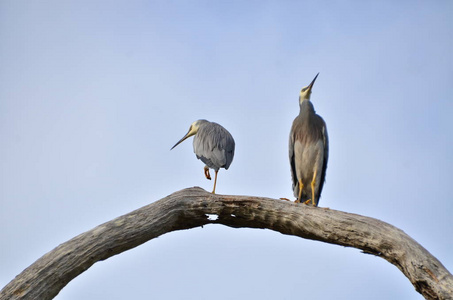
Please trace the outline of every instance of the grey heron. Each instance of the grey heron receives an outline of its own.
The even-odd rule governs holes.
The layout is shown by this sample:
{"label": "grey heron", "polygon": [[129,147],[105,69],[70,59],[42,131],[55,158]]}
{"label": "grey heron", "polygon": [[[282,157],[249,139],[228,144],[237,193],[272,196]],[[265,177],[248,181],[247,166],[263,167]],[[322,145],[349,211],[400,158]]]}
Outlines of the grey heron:
{"label": "grey heron", "polygon": [[209,171],[210,168],[215,170],[215,174],[214,187],[212,193],[215,194],[217,175],[220,168],[228,169],[232,162],[234,156],[235,146],[235,142],[231,134],[223,127],[219,124],[201,119],[203,120],[198,120],[192,123],[187,134],[173,146],[170,150],[174,148],[179,144],[189,137],[194,136],[193,143],[194,152],[197,158],[201,160],[205,164],[204,171],[205,177],[210,180],[211,178]]}
{"label": "grey heron", "polygon": [[320,116],[316,114],[314,107],[310,99],[312,88],[319,74],[318,73],[311,83],[307,86],[301,89],[299,97],[300,112],[293,122],[290,134],[289,143],[289,156],[291,168],[292,184],[294,195],[297,199],[296,202],[301,202],[306,204],[310,203],[314,206],[318,205],[320,195],[324,184],[328,159],[328,136],[325,122]]}

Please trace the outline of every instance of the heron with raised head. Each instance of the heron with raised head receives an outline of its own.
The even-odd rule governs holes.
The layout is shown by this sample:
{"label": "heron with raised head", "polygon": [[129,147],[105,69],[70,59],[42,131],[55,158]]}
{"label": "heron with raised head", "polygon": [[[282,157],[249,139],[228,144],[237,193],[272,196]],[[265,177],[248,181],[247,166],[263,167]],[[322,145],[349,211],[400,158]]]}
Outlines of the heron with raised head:
{"label": "heron with raised head", "polygon": [[289,143],[289,156],[291,168],[292,182],[293,191],[298,203],[312,204],[314,206],[318,206],[319,200],[325,179],[328,157],[328,136],[325,121],[316,112],[310,98],[313,86],[319,74],[319,72],[309,85],[301,89],[299,99],[300,112],[293,122],[290,134]]}
{"label": "heron with raised head", "polygon": [[211,178],[209,168],[214,169],[215,173],[214,187],[212,193],[215,194],[217,175],[220,168],[228,169],[232,162],[234,156],[235,146],[235,142],[231,134],[222,126],[216,123],[207,121],[202,119],[203,120],[198,120],[192,123],[187,134],[173,146],[170,150],[174,148],[179,144],[189,137],[194,136],[193,143],[194,152],[197,158],[201,160],[205,164],[204,171],[205,177],[211,181]]}

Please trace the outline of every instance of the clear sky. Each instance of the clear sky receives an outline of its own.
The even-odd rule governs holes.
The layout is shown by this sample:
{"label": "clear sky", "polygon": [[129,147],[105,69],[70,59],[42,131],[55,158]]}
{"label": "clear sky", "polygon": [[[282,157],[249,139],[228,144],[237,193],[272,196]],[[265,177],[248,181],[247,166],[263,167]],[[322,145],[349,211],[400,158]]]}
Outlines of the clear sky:
{"label": "clear sky", "polygon": [[[203,118],[220,123],[230,131],[236,140],[236,154],[229,171],[220,170],[217,192],[223,194],[292,198],[288,148],[289,129],[298,111],[298,92],[320,72],[311,97],[317,111],[326,121],[330,139],[330,158],[320,206],[378,218],[402,229],[436,256],[451,272],[453,268],[453,177],[453,1],[20,1],[0,1],[0,287],[4,286],[26,267],[59,244],[98,225],[186,187],[199,186],[210,191],[214,182],[204,179],[202,162],[194,157],[191,139],[169,151],[195,120]],[[201,228],[171,233],[95,265],[68,284],[55,299],[423,299],[395,266],[358,250],[287,236],[268,230],[234,229],[215,224]]]}

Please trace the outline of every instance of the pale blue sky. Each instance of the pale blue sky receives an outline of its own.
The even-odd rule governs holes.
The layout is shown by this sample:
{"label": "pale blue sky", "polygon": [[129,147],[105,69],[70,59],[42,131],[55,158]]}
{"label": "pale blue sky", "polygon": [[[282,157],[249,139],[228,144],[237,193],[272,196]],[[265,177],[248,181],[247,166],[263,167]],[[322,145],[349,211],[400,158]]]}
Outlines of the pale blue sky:
{"label": "pale blue sky", "polygon": [[[200,186],[210,192],[213,182],[204,179],[203,164],[194,157],[191,138],[170,152],[169,148],[184,135],[193,121],[203,118],[220,123],[230,131],[236,140],[236,154],[229,171],[220,170],[217,193],[273,197],[292,197],[287,148],[290,125],[298,112],[298,92],[320,72],[311,97],[316,110],[326,120],[330,139],[330,158],[320,206],[375,217],[401,228],[436,256],[449,270],[453,270],[452,181],[453,157],[453,5],[451,1],[30,1],[0,1],[0,241],[0,287],[5,285],[26,267],[59,244],[99,224],[140,207],[186,187]],[[268,230],[234,229],[215,225],[168,234],[94,266],[67,285],[55,299],[365,299],[423,299],[399,270],[382,259],[352,249],[286,236]]]}

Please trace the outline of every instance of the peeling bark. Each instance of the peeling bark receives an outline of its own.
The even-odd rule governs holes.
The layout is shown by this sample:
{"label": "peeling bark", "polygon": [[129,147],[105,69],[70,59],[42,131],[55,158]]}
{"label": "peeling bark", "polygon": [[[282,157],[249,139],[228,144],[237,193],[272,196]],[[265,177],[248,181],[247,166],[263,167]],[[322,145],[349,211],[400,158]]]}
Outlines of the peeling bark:
{"label": "peeling bark", "polygon": [[[361,249],[366,253],[382,257],[400,269],[418,291],[427,299],[453,299],[453,277],[443,265],[423,247],[401,230],[389,224],[376,219],[329,209],[313,207],[269,198],[241,196],[214,195],[196,187],[176,192],[160,200],[98,226],[60,245],[43,256],[17,276],[0,291],[0,299],[53,299],[64,286],[95,263],[130,249],[168,232],[192,228],[208,224],[220,224],[237,228],[241,227],[270,229],[281,233],[343,246]],[[209,220],[207,214],[219,215],[216,220]]]}

